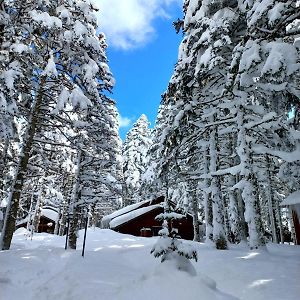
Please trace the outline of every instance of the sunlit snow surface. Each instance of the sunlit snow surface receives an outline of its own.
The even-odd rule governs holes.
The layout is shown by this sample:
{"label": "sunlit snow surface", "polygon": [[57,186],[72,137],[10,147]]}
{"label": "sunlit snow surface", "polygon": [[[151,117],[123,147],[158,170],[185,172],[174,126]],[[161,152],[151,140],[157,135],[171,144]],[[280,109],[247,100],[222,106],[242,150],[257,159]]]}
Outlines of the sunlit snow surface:
{"label": "sunlit snow surface", "polygon": [[82,238],[78,239],[78,251],[64,250],[64,238],[47,234],[35,234],[32,240],[26,238],[24,229],[19,229],[15,235],[13,241],[12,250],[0,252],[0,300],[98,300],[145,300],[149,299],[180,300],[242,299],[255,300],[294,300],[299,299],[300,291],[300,247],[285,245],[269,245],[267,250],[249,251],[247,246],[235,246],[227,251],[219,251],[207,245],[197,244],[199,261],[192,263],[198,272],[198,276],[192,276],[175,268],[174,264],[167,262],[162,264],[150,254],[150,250],[157,238],[143,238],[119,234],[109,230],[89,229],[87,236],[87,249],[85,258],[81,257],[81,251]]}

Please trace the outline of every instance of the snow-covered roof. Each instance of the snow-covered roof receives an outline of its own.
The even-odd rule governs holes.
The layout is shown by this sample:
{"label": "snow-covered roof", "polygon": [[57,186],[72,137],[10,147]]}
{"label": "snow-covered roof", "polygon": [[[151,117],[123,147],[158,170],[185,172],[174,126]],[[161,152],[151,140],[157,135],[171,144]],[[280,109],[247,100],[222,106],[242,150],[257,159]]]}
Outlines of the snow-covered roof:
{"label": "snow-covered roof", "polygon": [[41,212],[41,215],[51,220],[56,222],[58,219],[58,213],[55,211],[51,209],[45,208],[43,208]]}
{"label": "snow-covered roof", "polygon": [[158,204],[155,204],[157,205],[153,205],[146,207],[139,208],[134,210],[127,213],[114,218],[115,219],[111,220],[109,224],[111,229],[118,227],[120,225],[125,223],[142,215],[146,213],[156,209],[162,205]]}
{"label": "snow-covered roof", "polygon": [[292,193],[282,201],[281,206],[287,205],[291,205],[300,204],[300,190],[299,190],[297,191],[296,191]]}
{"label": "snow-covered roof", "polygon": [[127,214],[127,213],[142,207],[143,206],[149,203],[150,205],[152,201],[153,200],[145,200],[131,205],[129,205],[118,210],[110,214],[103,217],[102,219],[102,223],[108,223],[113,219],[122,215]]}
{"label": "snow-covered roof", "polygon": [[[58,218],[58,212],[55,211],[55,210],[48,208],[42,208],[41,212],[41,216],[43,216],[51,220],[52,221],[57,222]],[[22,219],[17,221],[16,224],[17,226],[24,223],[28,222],[29,218],[29,216],[26,216],[26,217]]]}

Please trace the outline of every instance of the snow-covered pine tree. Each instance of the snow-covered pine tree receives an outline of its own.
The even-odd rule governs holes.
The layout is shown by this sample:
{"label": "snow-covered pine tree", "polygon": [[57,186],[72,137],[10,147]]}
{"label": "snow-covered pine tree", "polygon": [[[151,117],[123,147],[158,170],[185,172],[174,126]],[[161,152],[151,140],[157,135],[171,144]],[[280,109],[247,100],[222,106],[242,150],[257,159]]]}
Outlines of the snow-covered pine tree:
{"label": "snow-covered pine tree", "polygon": [[14,1],[10,10],[12,17],[16,18],[14,24],[18,23],[20,29],[11,41],[5,45],[12,50],[17,58],[16,63],[21,71],[27,74],[16,82],[14,87],[17,92],[25,95],[20,100],[27,100],[27,107],[29,107],[25,116],[27,120],[27,128],[23,138],[23,146],[12,186],[3,230],[1,238],[1,249],[9,249],[18,209],[20,196],[36,131],[37,126],[42,116],[42,108],[50,105],[58,111],[68,103],[75,108],[85,109],[94,103],[100,104],[104,97],[102,91],[105,89],[110,90],[113,83],[109,69],[106,63],[105,52],[103,45],[103,36],[97,37],[95,32],[96,18],[93,12],[94,8],[89,1],[55,1],[37,4],[33,1],[27,1],[25,7],[23,1]]}
{"label": "snow-covered pine tree", "polygon": [[161,176],[163,176],[166,185],[165,190],[164,213],[158,215],[156,219],[162,222],[162,228],[159,232],[160,237],[158,239],[151,250],[151,253],[156,257],[161,257],[161,262],[170,261],[175,263],[177,269],[190,273],[191,275],[195,275],[195,270],[191,264],[189,260],[194,258],[197,262],[197,251],[192,245],[188,245],[179,240],[178,231],[174,222],[178,221],[184,217],[184,215],[175,212],[170,204],[169,199],[168,174],[163,168]]}
{"label": "snow-covered pine tree", "polygon": [[141,179],[142,181],[140,191],[142,199],[147,199],[156,198],[162,195],[161,191],[163,188],[163,184],[160,177],[159,178],[161,158],[159,153],[161,136],[166,125],[166,121],[167,119],[165,115],[167,109],[165,104],[161,103],[159,107],[158,112],[156,119],[154,128],[151,135],[151,139],[152,141],[147,153],[147,162],[144,173],[142,174]]}
{"label": "snow-covered pine tree", "polygon": [[124,178],[123,193],[123,205],[125,206],[140,201],[140,190],[142,182],[141,175],[145,172],[145,168],[147,164],[147,153],[151,145],[151,132],[149,128],[149,122],[146,116],[143,114],[136,122],[127,134],[123,147],[122,155],[123,159],[123,174]]}
{"label": "snow-covered pine tree", "polygon": [[85,122],[81,126],[78,132],[78,137],[76,137],[78,149],[74,187],[70,211],[71,215],[71,221],[69,243],[70,248],[76,249],[77,231],[82,228],[83,212],[90,210],[94,223],[98,223],[97,216],[101,218],[102,211],[97,212],[97,208],[109,205],[113,208],[118,206],[118,202],[121,197],[120,164],[120,156],[121,144],[117,129],[116,119],[116,110],[115,110],[113,101],[109,101],[101,106],[95,106],[88,111]]}
{"label": "snow-covered pine tree", "polygon": [[[184,29],[185,36],[179,49],[179,58],[165,97],[165,101],[169,108],[168,114],[169,122],[162,138],[161,142],[167,150],[167,143],[173,149],[168,157],[174,157],[174,152],[180,152],[184,149],[193,149],[193,151],[186,151],[185,155],[190,164],[180,168],[190,171],[193,177],[200,177],[206,167],[208,174],[205,179],[207,186],[203,185],[204,200],[210,203],[203,203],[206,208],[206,223],[210,225],[209,216],[212,216],[212,223],[215,223],[215,228],[212,228],[213,239],[217,245],[220,236],[221,241],[226,241],[224,225],[223,207],[224,203],[222,195],[219,176],[211,174],[220,168],[218,160],[219,150],[219,143],[218,132],[220,125],[225,127],[227,116],[218,106],[222,101],[222,93],[227,81],[227,74],[226,70],[230,64],[231,52],[240,37],[245,30],[244,25],[236,11],[237,3],[220,1],[185,1],[184,6]],[[224,119],[220,122],[214,115],[219,117],[223,115]],[[208,158],[201,156],[201,152],[208,154]],[[198,165],[198,170],[195,169],[191,161]],[[219,199],[213,201],[210,197]],[[206,136],[206,141],[202,138]],[[184,160],[180,163],[184,165]],[[226,242],[222,243],[226,247]],[[216,213],[208,213],[213,211]]]}
{"label": "snow-covered pine tree", "polygon": [[[17,113],[15,98],[17,94],[14,89],[14,81],[21,75],[20,72],[18,62],[14,58],[14,48],[11,41],[14,37],[14,33],[11,16],[9,12],[9,8],[8,4],[1,0],[0,5],[0,144],[4,144],[4,153],[6,148],[7,150],[8,140],[14,135],[15,129],[14,119],[13,118]],[[16,51],[22,51],[20,48]]]}
{"label": "snow-covered pine tree", "polygon": [[[247,24],[247,31],[239,43],[234,49],[228,83],[231,98],[236,110],[237,125],[237,151],[240,161],[240,168],[239,172],[242,180],[239,186],[242,190],[242,196],[245,203],[245,215],[249,230],[249,242],[252,249],[264,244],[260,212],[259,187],[257,180],[257,170],[254,163],[262,154],[274,151],[280,144],[274,145],[273,140],[277,138],[281,126],[283,130],[291,99],[299,101],[299,87],[295,81],[298,73],[297,60],[299,56],[299,51],[293,42],[296,33],[293,29],[293,22],[298,17],[295,1],[270,1],[266,3],[262,1],[239,1],[239,7],[240,15],[244,17]],[[272,197],[270,188],[267,196]],[[288,57],[283,53],[289,53]]]}

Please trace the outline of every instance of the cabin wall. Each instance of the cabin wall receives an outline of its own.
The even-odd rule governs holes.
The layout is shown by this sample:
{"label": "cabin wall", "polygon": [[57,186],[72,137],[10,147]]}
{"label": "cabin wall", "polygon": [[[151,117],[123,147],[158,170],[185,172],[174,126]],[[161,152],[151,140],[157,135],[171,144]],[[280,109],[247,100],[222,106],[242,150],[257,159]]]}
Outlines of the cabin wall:
{"label": "cabin wall", "polygon": [[38,231],[39,233],[44,232],[53,234],[54,233],[55,223],[54,221],[47,218],[43,216],[41,216],[40,221],[38,228]]}
{"label": "cabin wall", "polygon": [[291,208],[292,212],[292,216],[295,230],[296,240],[295,244],[298,245],[300,245],[300,204],[296,204],[298,205],[293,205]]}
{"label": "cabin wall", "polygon": [[[163,213],[163,207],[159,207],[141,216],[131,220],[126,223],[122,224],[112,230],[122,233],[138,236],[143,236],[147,237],[152,236],[157,236],[159,231],[162,227],[162,221],[155,220],[155,218],[158,214]],[[191,216],[187,216],[187,217],[180,220],[173,221],[171,226],[177,228],[179,236],[184,239],[193,240],[193,221]],[[140,232],[144,228],[151,228],[151,233],[149,230]]]}
{"label": "cabin wall", "polygon": [[159,207],[158,208],[147,213],[141,216],[131,220],[113,229],[114,230],[121,233],[134,235],[137,236],[141,236],[141,229],[144,228],[151,228],[152,233],[152,237],[153,235],[157,235],[154,228],[161,228],[162,222],[160,221],[155,220],[155,217],[159,214],[163,212],[163,208]]}

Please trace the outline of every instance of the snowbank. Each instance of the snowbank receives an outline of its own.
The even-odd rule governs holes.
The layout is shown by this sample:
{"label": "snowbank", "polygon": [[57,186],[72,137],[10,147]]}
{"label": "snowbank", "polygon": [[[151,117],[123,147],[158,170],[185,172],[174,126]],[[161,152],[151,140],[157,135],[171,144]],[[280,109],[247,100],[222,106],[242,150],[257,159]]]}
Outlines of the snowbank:
{"label": "snowbank", "polygon": [[81,230],[77,251],[70,250],[64,251],[65,238],[44,233],[34,235],[32,240],[26,237],[27,231],[23,228],[15,232],[11,251],[0,251],[0,299],[19,300],[46,300],[50,299],[69,300],[149,300],[161,299],[168,300],[213,300],[231,300],[235,299],[248,300],[295,300],[299,299],[300,265],[300,247],[296,246],[268,244],[268,251],[251,251],[245,246],[235,246],[227,251],[219,251],[204,244],[194,243],[198,251],[198,263],[192,262],[197,272],[197,276],[192,276],[185,272],[178,271],[172,262],[167,261],[162,264],[149,253],[157,238],[144,238],[120,234],[110,230],[89,229],[87,235],[86,254],[84,258],[81,257],[81,250],[83,232]]}

